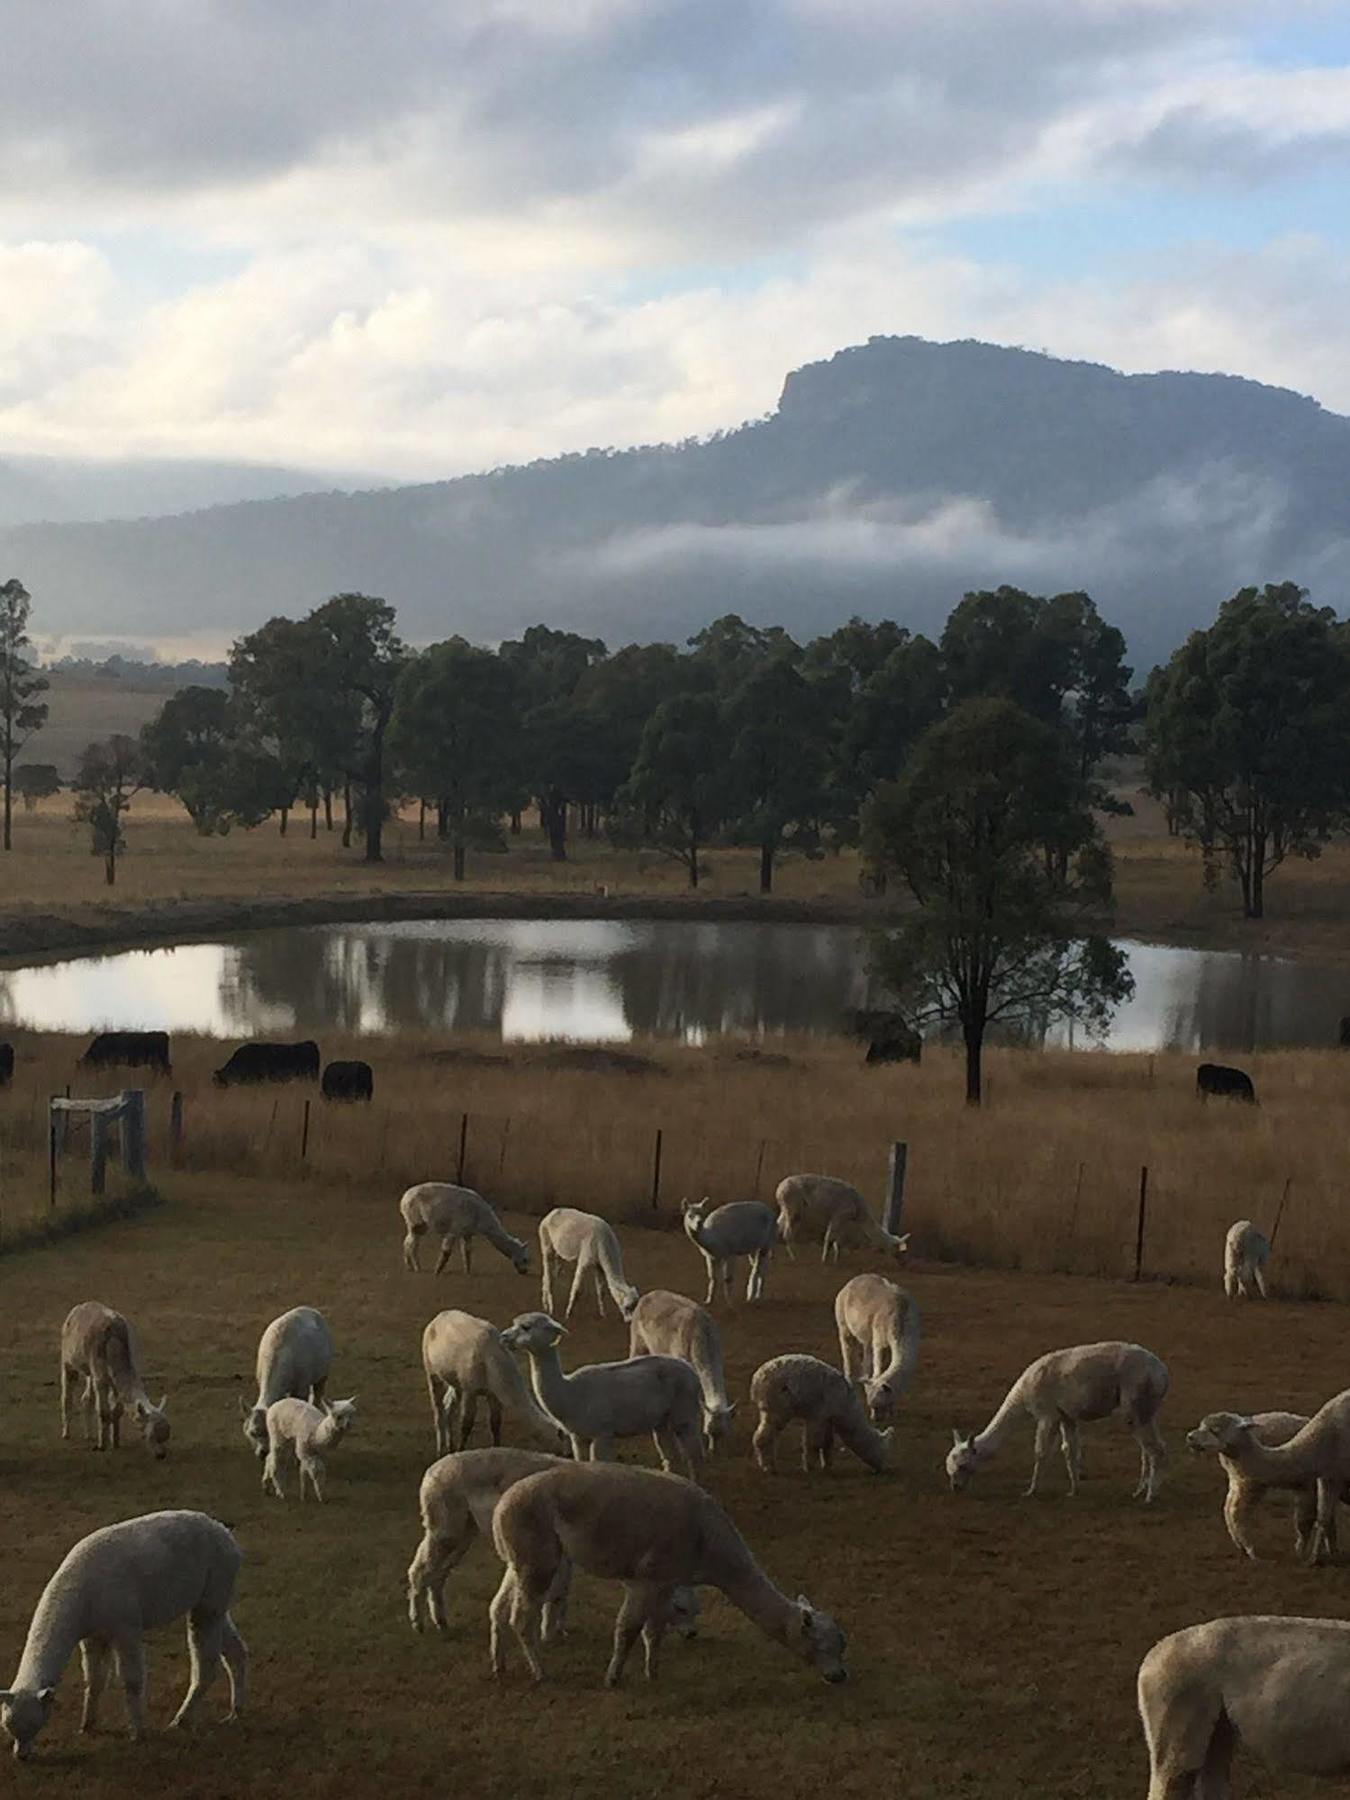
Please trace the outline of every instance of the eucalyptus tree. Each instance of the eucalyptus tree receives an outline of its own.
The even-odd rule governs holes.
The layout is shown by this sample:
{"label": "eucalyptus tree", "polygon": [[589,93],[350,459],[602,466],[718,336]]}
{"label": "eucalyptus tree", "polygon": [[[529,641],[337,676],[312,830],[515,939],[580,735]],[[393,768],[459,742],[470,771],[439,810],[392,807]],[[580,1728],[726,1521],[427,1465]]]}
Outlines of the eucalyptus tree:
{"label": "eucalyptus tree", "polygon": [[48,718],[48,704],[39,697],[48,690],[49,682],[30,661],[32,646],[28,631],[32,597],[16,577],[0,583],[0,777],[3,781],[3,849],[12,849],[12,819],[15,764],[17,756],[34,733],[41,728]]}

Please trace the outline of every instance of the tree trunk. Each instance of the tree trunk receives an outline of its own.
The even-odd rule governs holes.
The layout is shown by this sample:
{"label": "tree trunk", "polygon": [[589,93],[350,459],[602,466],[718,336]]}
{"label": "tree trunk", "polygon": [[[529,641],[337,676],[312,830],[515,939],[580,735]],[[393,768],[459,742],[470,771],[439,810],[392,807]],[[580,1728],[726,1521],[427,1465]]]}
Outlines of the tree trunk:
{"label": "tree trunk", "polygon": [[982,1064],[983,1030],[967,1026],[964,1034],[966,1074],[966,1103],[976,1107],[982,1103]]}
{"label": "tree trunk", "polygon": [[343,849],[349,848],[351,844],[353,827],[352,797],[350,777],[344,780],[343,798],[344,802],[344,817],[341,841]]}
{"label": "tree trunk", "polygon": [[688,851],[689,883],[691,889],[697,890],[700,880],[699,843],[697,838],[693,837],[690,841]]}
{"label": "tree trunk", "polygon": [[3,849],[8,852],[12,847],[12,804],[13,782],[13,750],[6,746],[4,758],[3,831]]}
{"label": "tree trunk", "polygon": [[1263,835],[1257,838],[1253,851],[1250,886],[1250,906],[1247,917],[1258,920],[1264,917],[1265,840]]}
{"label": "tree trunk", "polygon": [[318,829],[318,801],[316,796],[310,804],[310,835],[311,841],[316,840]]}
{"label": "tree trunk", "polygon": [[279,835],[284,838],[287,834],[287,830],[289,811],[289,805],[284,805],[280,808],[279,827]]}
{"label": "tree trunk", "polygon": [[520,809],[513,809],[510,814],[510,835],[515,836],[520,835],[522,828],[522,818]]}
{"label": "tree trunk", "polygon": [[567,861],[567,802],[556,795],[541,796],[538,801],[540,819],[549,841],[551,860],[555,862]]}
{"label": "tree trunk", "polygon": [[437,803],[437,838],[443,842],[449,838],[450,801],[442,796]]}
{"label": "tree trunk", "polygon": [[418,842],[424,842],[426,833],[426,820],[427,806],[424,798],[419,800],[418,831]]}
{"label": "tree trunk", "polygon": [[331,833],[334,828],[332,801],[333,797],[331,788],[325,787],[323,795],[323,805],[326,830]]}
{"label": "tree trunk", "polygon": [[760,872],[759,885],[761,893],[770,893],[772,889],[774,869],[775,847],[771,842],[764,842],[760,848]]}
{"label": "tree trunk", "polygon": [[453,878],[457,881],[465,880],[466,848],[463,840],[457,840],[453,847]]}
{"label": "tree trunk", "polygon": [[116,849],[106,852],[105,869],[105,884],[111,886],[115,885],[116,865]]}

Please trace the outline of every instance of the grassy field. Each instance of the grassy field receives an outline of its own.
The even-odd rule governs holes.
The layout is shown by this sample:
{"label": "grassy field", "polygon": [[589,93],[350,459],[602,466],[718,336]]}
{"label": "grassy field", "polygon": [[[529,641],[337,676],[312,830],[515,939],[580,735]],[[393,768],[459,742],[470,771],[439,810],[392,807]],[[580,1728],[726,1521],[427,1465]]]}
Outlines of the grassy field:
{"label": "grassy field", "polygon": [[[471,1278],[404,1273],[392,1185],[180,1175],[155,1213],[0,1264],[0,1537],[7,1559],[0,1594],[0,1680],[9,1675],[42,1584],[75,1538],[105,1522],[164,1506],[199,1506],[232,1523],[247,1555],[235,1615],[252,1651],[253,1704],[239,1727],[208,1724],[194,1740],[78,1738],[79,1666],[72,1666],[23,1788],[96,1800],[283,1792],[298,1796],[459,1791],[485,1796],[668,1793],[676,1800],[754,1793],[813,1800],[819,1795],[1139,1800],[1147,1781],[1133,1703],[1134,1670],[1148,1645],[1171,1628],[1229,1612],[1344,1613],[1343,1577],[1294,1564],[1287,1510],[1273,1503],[1261,1539],[1270,1559],[1247,1565],[1223,1535],[1219,1470],[1181,1451],[1180,1432],[1213,1407],[1313,1407],[1344,1381],[1345,1320],[1340,1308],[1301,1304],[1235,1308],[1216,1292],[916,1265],[904,1278],[925,1313],[920,1372],[898,1431],[894,1471],[878,1479],[847,1459],[832,1477],[760,1476],[750,1464],[745,1413],[710,1482],[775,1580],[836,1613],[850,1635],[851,1684],[828,1689],[711,1595],[697,1644],[670,1644],[659,1686],[600,1687],[617,1589],[579,1580],[570,1639],[551,1656],[549,1685],[533,1692],[517,1661],[500,1687],[487,1674],[484,1609],[496,1580],[495,1558],[480,1546],[451,1583],[449,1640],[415,1638],[406,1622],[401,1583],[418,1538],[416,1485],[434,1449],[417,1353],[422,1324],[441,1306],[460,1305],[500,1323],[537,1302],[538,1288],[487,1251]],[[1146,1342],[1170,1362],[1174,1387],[1163,1416],[1174,1455],[1168,1482],[1151,1510],[1128,1500],[1138,1459],[1118,1424],[1087,1432],[1088,1482],[1075,1503],[1062,1496],[1059,1467],[1044,1498],[1023,1500],[1030,1444],[1020,1436],[963,1497],[949,1494],[941,1468],[951,1426],[981,1423],[1028,1358],[1058,1344],[1116,1335]],[[265,1499],[238,1423],[259,1331],[274,1314],[301,1301],[322,1307],[338,1340],[333,1392],[359,1394],[359,1431],[332,1457],[326,1507]],[[136,1445],[106,1457],[58,1438],[56,1344],[64,1311],[88,1296],[119,1306],[137,1322],[151,1391],[168,1390],[175,1435],[169,1460],[155,1465]],[[724,1318],[729,1384],[741,1398],[760,1360],[789,1348],[836,1356],[830,1301],[846,1269],[776,1258],[763,1305]],[[701,1293],[701,1263],[678,1236],[626,1229],[628,1272],[639,1283]],[[176,1626],[150,1643],[151,1720],[162,1728],[184,1690],[185,1646]],[[584,1312],[567,1341],[568,1364],[624,1354],[623,1327]],[[1242,1792],[1299,1797],[1322,1788],[1256,1778]]]}

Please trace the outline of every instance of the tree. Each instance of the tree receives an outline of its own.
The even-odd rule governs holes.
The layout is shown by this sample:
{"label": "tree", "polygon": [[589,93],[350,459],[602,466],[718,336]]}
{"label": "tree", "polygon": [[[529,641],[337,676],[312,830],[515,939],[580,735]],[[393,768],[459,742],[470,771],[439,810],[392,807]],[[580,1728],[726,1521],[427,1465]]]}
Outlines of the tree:
{"label": "tree", "polygon": [[136,793],[149,783],[139,744],[125,734],[115,734],[104,741],[90,744],[81,755],[73,787],[76,797],[74,820],[90,825],[92,852],[105,858],[105,879],[109,886],[115,884],[117,859],[125,846],[122,822]]}
{"label": "tree", "polygon": [[589,670],[605,661],[605,642],[538,625],[528,628],[521,639],[502,643],[499,654],[516,675],[522,712],[520,752],[521,770],[537,805],[542,826],[548,838],[552,861],[566,861],[567,805],[594,799],[597,761],[587,719],[574,703],[576,691]]}
{"label": "tree", "polygon": [[665,700],[657,707],[644,728],[632,772],[618,796],[620,806],[631,810],[628,830],[680,861],[688,871],[690,887],[697,889],[702,872],[700,855],[727,814],[731,801],[723,717],[715,695],[696,692]]}
{"label": "tree", "polygon": [[14,788],[22,798],[26,813],[35,810],[39,800],[53,796],[61,791],[62,784],[56,764],[28,763],[17,767],[14,772]]}
{"label": "tree", "polygon": [[241,740],[239,729],[240,706],[223,690],[190,685],[168,699],[158,715],[142,729],[140,740],[148,786],[179,797],[200,835],[226,834],[236,822],[250,827],[263,821],[279,798],[275,762],[256,750],[250,752]]}
{"label": "tree", "polygon": [[[865,811],[865,838],[872,860],[908,886],[917,910],[875,949],[876,967],[911,1027],[955,1023],[965,1044],[967,1102],[978,1105],[982,1095],[982,1056],[987,1031],[993,1023],[1041,1029],[1054,1018],[1072,1018],[1098,1030],[1134,986],[1121,951],[1088,929],[1090,919],[1110,900],[1110,859],[1058,734],[1006,699],[965,701],[920,739],[898,781],[880,786]],[[1046,866],[1045,845],[1063,848],[1069,875],[1060,883]]]}
{"label": "tree", "polygon": [[752,666],[725,703],[723,719],[729,750],[729,788],[734,817],[729,830],[732,837],[760,848],[760,892],[771,892],[776,858],[788,846],[814,851],[820,842],[820,817],[827,804],[825,781],[828,749],[826,693],[800,673],[794,649],[782,649]]}
{"label": "tree", "polygon": [[395,609],[383,599],[356,593],[341,593],[308,614],[308,622],[322,634],[328,652],[323,661],[323,675],[333,695],[345,698],[355,714],[357,730],[348,769],[360,786],[360,823],[365,839],[365,862],[382,862],[382,833],[386,812],[385,781],[385,740],[393,713],[398,680],[406,658],[405,647],[394,631]]}
{"label": "tree", "polygon": [[1333,611],[1308,604],[1304,590],[1289,582],[1242,590],[1223,605],[1213,626],[1191,634],[1148,688],[1146,751],[1150,791],[1169,800],[1184,836],[1201,849],[1209,883],[1225,860],[1240,889],[1245,918],[1263,918],[1266,880],[1290,855],[1315,859],[1345,809],[1350,781],[1350,647]]}
{"label": "tree", "polygon": [[7,852],[12,846],[12,809],[15,759],[28,740],[47,721],[48,705],[37,697],[46,691],[50,683],[30,664],[27,654],[32,648],[27,629],[32,598],[17,577],[0,584],[0,775],[3,779],[3,847]]}

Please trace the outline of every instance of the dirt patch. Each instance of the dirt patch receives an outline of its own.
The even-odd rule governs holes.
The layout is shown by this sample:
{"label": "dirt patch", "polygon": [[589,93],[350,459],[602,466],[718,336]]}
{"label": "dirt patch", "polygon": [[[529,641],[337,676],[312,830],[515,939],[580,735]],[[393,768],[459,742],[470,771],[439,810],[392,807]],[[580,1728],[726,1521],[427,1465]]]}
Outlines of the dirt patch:
{"label": "dirt patch", "polygon": [[529,1066],[599,1074],[664,1075],[669,1072],[660,1062],[641,1054],[600,1045],[577,1045],[559,1044],[546,1046],[526,1054],[521,1060]]}

